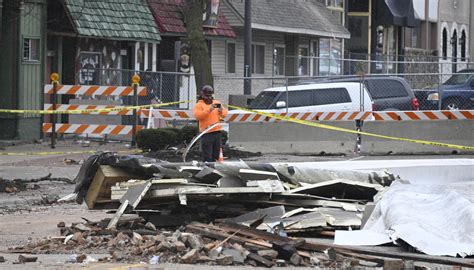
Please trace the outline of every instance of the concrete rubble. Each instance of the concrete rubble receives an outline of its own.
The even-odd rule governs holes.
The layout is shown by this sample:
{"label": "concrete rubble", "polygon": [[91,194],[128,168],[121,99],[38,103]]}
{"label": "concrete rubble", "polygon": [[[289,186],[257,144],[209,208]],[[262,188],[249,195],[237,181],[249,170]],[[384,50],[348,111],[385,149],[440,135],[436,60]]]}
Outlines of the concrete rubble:
{"label": "concrete rubble", "polygon": [[86,220],[82,223],[68,224],[58,221],[60,235],[10,249],[11,252],[38,254],[56,252],[74,254],[69,258],[68,263],[93,262],[88,254],[109,253],[98,261],[115,262],[183,263],[189,264],[276,266],[363,267],[382,267],[405,266],[405,261],[418,261],[474,267],[474,262],[454,258],[446,259],[423,256],[413,257],[358,247],[333,245],[332,240],[336,231],[349,231],[361,229],[371,214],[375,204],[374,198],[383,197],[397,176],[385,170],[361,170],[315,169],[297,165],[248,163],[242,162],[205,163],[169,163],[133,155],[121,156],[114,153],[102,153],[91,157],[83,163],[76,180],[77,203],[85,203],[89,209],[108,209],[114,212],[113,217],[97,221]]}

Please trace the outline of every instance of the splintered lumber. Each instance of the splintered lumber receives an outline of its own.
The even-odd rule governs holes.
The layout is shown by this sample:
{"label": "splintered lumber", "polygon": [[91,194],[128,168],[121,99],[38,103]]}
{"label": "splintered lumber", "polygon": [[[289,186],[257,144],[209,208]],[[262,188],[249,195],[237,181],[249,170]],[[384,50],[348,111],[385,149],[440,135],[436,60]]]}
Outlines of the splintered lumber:
{"label": "splintered lumber", "polygon": [[176,196],[180,194],[187,195],[210,195],[233,194],[238,194],[261,193],[280,193],[279,188],[274,191],[270,191],[265,188],[259,186],[257,187],[232,187],[228,188],[224,187],[220,188],[202,187],[179,187],[171,189],[155,190],[151,190],[151,197],[167,197]]}
{"label": "splintered lumber", "polygon": [[304,249],[309,250],[317,250],[321,247],[332,248],[337,252],[341,253],[341,254],[345,252],[350,253],[355,253],[363,255],[367,255],[408,260],[431,263],[439,264],[452,265],[458,265],[458,266],[474,268],[474,260],[470,259],[454,258],[421,254],[416,254],[408,252],[401,251],[387,250],[382,250],[375,247],[347,246],[342,246],[324,243],[317,241],[320,239],[309,238],[305,238],[306,242],[303,247]]}
{"label": "splintered lumber", "polygon": [[[160,189],[164,189],[180,187],[212,187],[217,185],[213,185],[191,182],[187,179],[180,178],[176,179],[151,179],[152,186],[150,188],[151,190]],[[129,188],[139,185],[145,182],[145,180],[139,180],[141,181],[127,182],[122,182],[118,183],[114,186],[111,187],[111,200],[119,200],[122,198]]]}
{"label": "splintered lumber", "polygon": [[258,170],[248,169],[240,169],[239,171],[239,175],[242,180],[250,181],[263,180],[278,180],[279,182],[280,178],[276,172],[271,172]]}
{"label": "splintered lumber", "polygon": [[110,221],[107,227],[107,229],[110,229],[115,228],[121,216],[122,216],[126,209],[129,204],[128,200],[125,200],[120,206],[115,215]]}
{"label": "splintered lumber", "polygon": [[152,184],[151,181],[147,181],[139,185],[131,187],[120,200],[121,203],[127,202],[134,210],[146,194],[150,188]]}
{"label": "splintered lumber", "polygon": [[95,175],[89,188],[85,198],[86,204],[89,209],[93,209],[96,203],[100,201],[111,201],[111,187],[119,182],[123,182],[127,181],[131,179],[144,179],[146,176],[135,175],[128,172],[123,169],[106,165],[100,165]]}

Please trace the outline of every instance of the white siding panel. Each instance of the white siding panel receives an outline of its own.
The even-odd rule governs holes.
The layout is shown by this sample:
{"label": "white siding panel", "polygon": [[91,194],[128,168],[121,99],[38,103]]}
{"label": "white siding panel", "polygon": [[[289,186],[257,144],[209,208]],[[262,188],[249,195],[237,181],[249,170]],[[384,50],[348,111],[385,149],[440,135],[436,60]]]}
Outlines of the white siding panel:
{"label": "white siding panel", "polygon": [[225,75],[226,53],[226,41],[224,40],[214,40],[213,39],[211,49],[212,47],[212,54],[211,52],[212,57],[211,62],[212,68],[212,72],[213,76],[223,76]]}

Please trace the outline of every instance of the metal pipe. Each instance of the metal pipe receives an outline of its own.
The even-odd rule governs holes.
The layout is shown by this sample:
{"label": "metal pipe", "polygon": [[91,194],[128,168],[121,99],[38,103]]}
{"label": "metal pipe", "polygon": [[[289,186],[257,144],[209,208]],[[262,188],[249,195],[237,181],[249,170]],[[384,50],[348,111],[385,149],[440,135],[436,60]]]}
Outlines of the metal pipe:
{"label": "metal pipe", "polygon": [[[252,73],[251,61],[252,57],[252,39],[251,16],[251,0],[245,0],[245,10],[244,33],[244,77],[250,78]],[[251,79],[245,79],[244,84],[244,95],[251,95],[252,91],[251,90]]]}

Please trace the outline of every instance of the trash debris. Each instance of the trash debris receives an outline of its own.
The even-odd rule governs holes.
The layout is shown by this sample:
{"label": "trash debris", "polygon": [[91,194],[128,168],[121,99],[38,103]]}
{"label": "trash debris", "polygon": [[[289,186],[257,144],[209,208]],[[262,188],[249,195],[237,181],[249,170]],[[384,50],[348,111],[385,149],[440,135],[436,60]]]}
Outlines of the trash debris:
{"label": "trash debris", "polygon": [[31,256],[21,255],[23,254],[19,255],[18,260],[19,263],[21,263],[36,262],[38,258],[39,257]]}
{"label": "trash debris", "polygon": [[346,231],[358,230],[374,207],[378,211],[377,203],[397,177],[389,172],[319,170],[296,164],[263,164],[239,162],[205,163],[170,163],[134,155],[120,156],[114,153],[103,153],[91,157],[83,163],[76,180],[75,192],[79,203],[85,200],[89,209],[111,209],[115,215],[99,221],[86,220],[68,225],[63,222],[57,224],[61,236],[41,239],[23,246],[9,248],[10,252],[37,254],[56,252],[63,253],[79,250],[81,254],[69,256],[68,262],[75,263],[95,261],[88,254],[106,253],[111,255],[99,260],[110,262],[147,262],[151,264],[172,263],[223,265],[246,265],[270,267],[279,266],[312,266],[325,268],[380,267],[401,264],[400,259],[406,258],[451,265],[474,267],[474,263],[456,258],[436,258],[405,252],[402,256],[392,252],[375,251],[362,247],[340,246],[331,243],[337,231]]}

